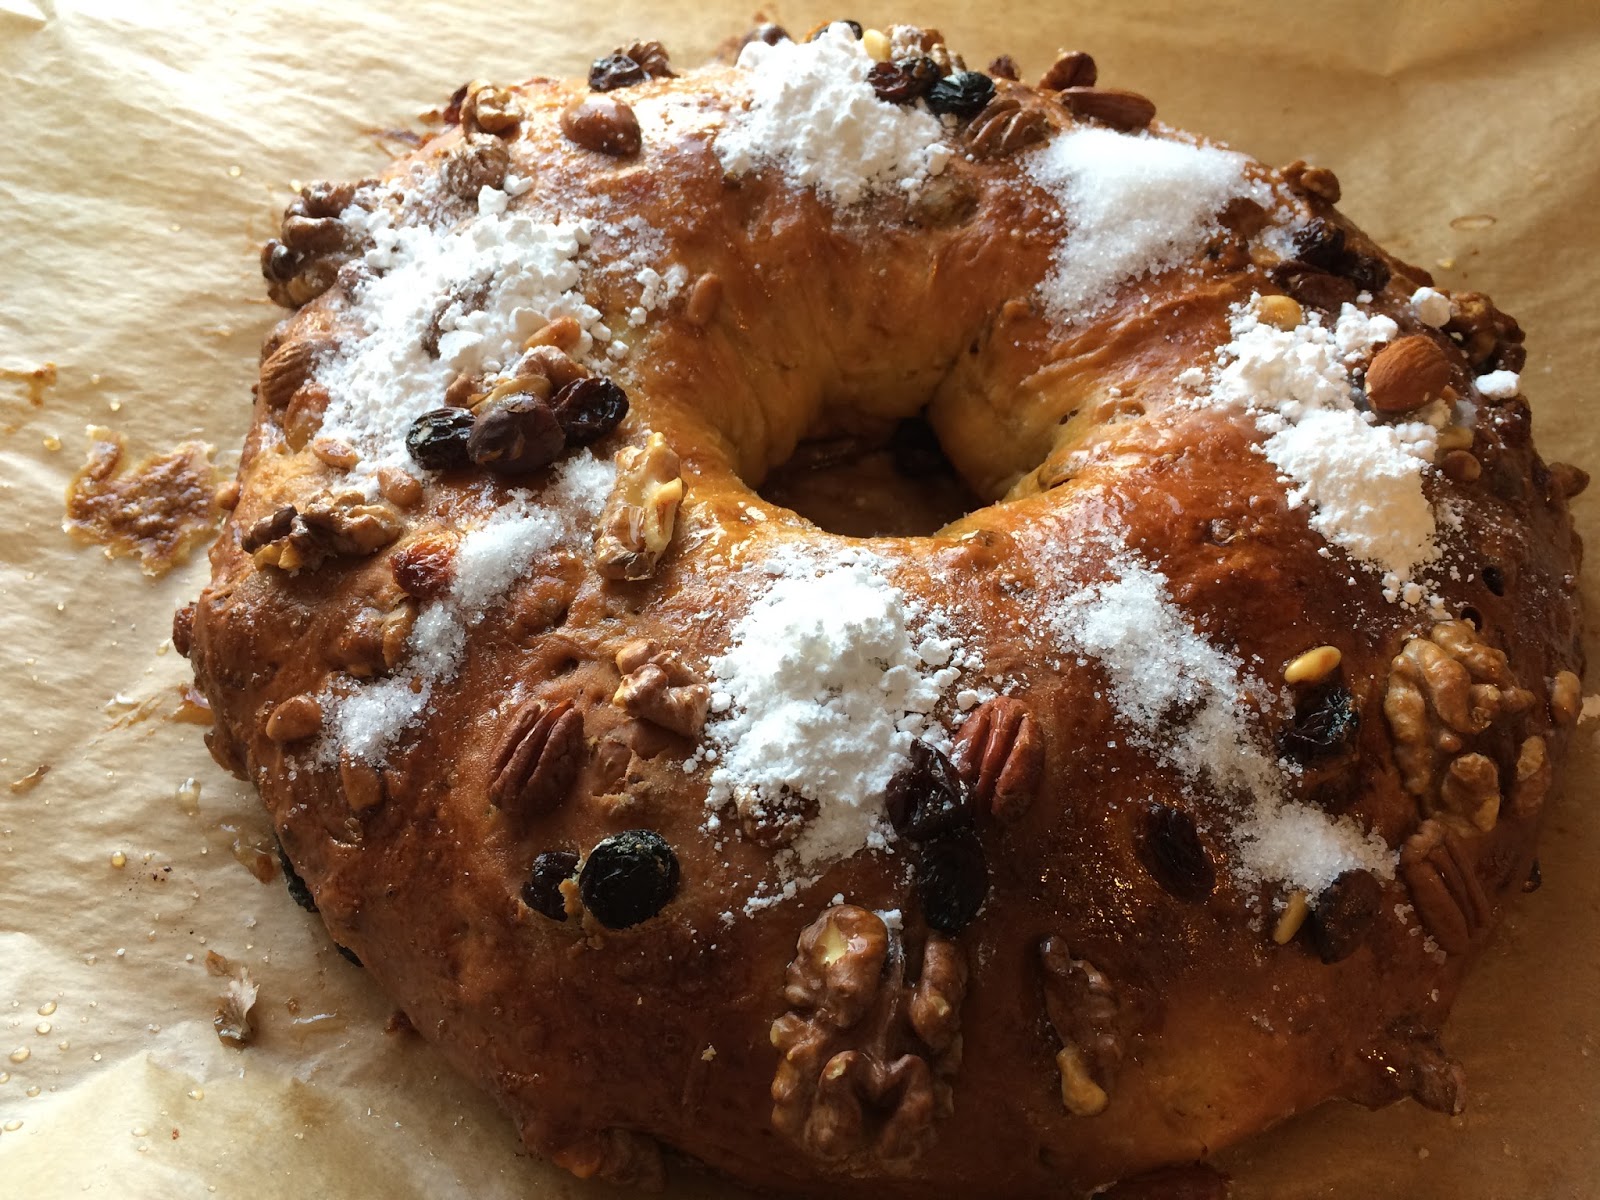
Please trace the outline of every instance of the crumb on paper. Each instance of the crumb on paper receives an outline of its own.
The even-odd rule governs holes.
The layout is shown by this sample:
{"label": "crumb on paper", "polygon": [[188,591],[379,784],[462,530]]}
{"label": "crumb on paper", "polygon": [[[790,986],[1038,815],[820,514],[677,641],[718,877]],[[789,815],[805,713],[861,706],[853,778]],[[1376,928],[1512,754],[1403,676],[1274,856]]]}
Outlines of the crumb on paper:
{"label": "crumb on paper", "polygon": [[33,790],[52,769],[49,763],[41,763],[35,769],[24,776],[9,782],[8,789],[12,794],[25,794]]}
{"label": "crumb on paper", "polygon": [[123,451],[122,436],[105,428],[89,427],[91,442],[85,464],[67,487],[65,530],[78,538],[103,545],[108,558],[136,556],[145,575],[160,576],[187,559],[193,549],[210,538],[221,517],[211,457],[215,448],[200,442],[184,442],[170,452],[149,459],[134,470],[117,474]]}
{"label": "crumb on paper", "polygon": [[21,382],[24,386],[31,406],[36,408],[43,407],[45,391],[54,386],[58,379],[57,365],[53,362],[47,361],[36,367],[24,369],[0,368],[0,380]]}
{"label": "crumb on paper", "polygon": [[219,1001],[214,1023],[219,1039],[226,1045],[241,1049],[252,1041],[255,1031],[249,1014],[257,1001],[258,987],[251,978],[247,968],[236,966],[224,956],[214,951],[207,951],[205,963],[208,974],[228,977],[227,985]]}

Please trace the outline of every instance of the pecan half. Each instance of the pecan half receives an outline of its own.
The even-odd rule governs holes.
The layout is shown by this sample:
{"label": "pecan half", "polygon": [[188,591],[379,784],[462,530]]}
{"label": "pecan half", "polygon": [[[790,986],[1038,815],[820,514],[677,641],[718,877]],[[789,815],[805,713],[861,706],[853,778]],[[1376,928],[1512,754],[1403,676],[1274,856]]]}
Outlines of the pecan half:
{"label": "pecan half", "polygon": [[1489,922],[1490,904],[1474,872],[1474,862],[1461,840],[1439,820],[1428,820],[1401,846],[1399,872],[1410,891],[1413,904],[1425,928],[1447,953],[1464,954]]}
{"label": "pecan half", "polygon": [[801,934],[788,972],[785,997],[792,1008],[772,1024],[770,1039],[781,1055],[771,1088],[774,1128],[819,1158],[862,1164],[904,1161],[922,1154],[933,1141],[935,1120],[952,1112],[951,1083],[960,1060],[960,1012],[967,976],[966,964],[956,944],[932,934],[924,948],[921,978],[907,986],[904,949],[878,916],[857,906],[841,905],[828,909]]}
{"label": "pecan half", "polygon": [[601,574],[613,580],[637,581],[650,578],[672,538],[677,511],[686,491],[678,457],[659,433],[651,433],[644,448],[628,447],[616,453],[617,480],[600,517],[595,544],[596,565]]}
{"label": "pecan half", "polygon": [[1040,106],[1027,104],[1012,94],[995,97],[973,120],[964,134],[974,155],[983,158],[998,158],[1044,140],[1048,137],[1050,130],[1049,118]]}
{"label": "pecan half", "polygon": [[494,806],[526,817],[553,808],[565,797],[582,765],[584,742],[583,718],[570,699],[550,704],[532,699],[518,708],[498,746],[492,761],[488,798]]}
{"label": "pecan half", "polygon": [[1025,704],[1011,697],[999,696],[983,703],[968,718],[957,735],[952,754],[957,769],[975,791],[980,804],[1005,821],[1021,817],[1033,800],[1044,766],[1044,739]]}
{"label": "pecan half", "polygon": [[1092,56],[1083,51],[1067,51],[1062,53],[1041,78],[1038,85],[1039,89],[1058,90],[1095,86],[1098,80],[1097,65]]}
{"label": "pecan half", "polygon": [[640,639],[627,644],[616,656],[616,663],[623,677],[613,696],[613,702],[630,714],[687,737],[697,737],[704,725],[710,704],[710,690],[675,652],[664,649],[653,639]]}

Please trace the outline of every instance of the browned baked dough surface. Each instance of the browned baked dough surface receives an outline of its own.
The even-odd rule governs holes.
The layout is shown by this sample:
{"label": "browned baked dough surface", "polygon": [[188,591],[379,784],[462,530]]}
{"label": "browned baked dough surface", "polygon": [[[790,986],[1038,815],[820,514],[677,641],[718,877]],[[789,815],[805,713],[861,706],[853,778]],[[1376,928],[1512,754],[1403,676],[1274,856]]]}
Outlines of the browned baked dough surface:
{"label": "browned baked dough surface", "polygon": [[[1184,404],[1178,376],[1230,341],[1230,310],[1289,288],[1310,312],[1331,286],[1284,273],[1249,206],[1233,205],[1186,268],[1113,289],[1103,310],[1064,326],[1035,300],[1060,236],[1059,204],[1008,155],[957,157],[919,192],[836,207],[770,167],[731,179],[713,151],[711,128],[737,117],[740,82],[720,67],[607,93],[640,109],[690,100],[705,123],[647,121],[639,152],[616,157],[574,146],[559,118],[586,86],[539,79],[515,91],[516,123],[491,133],[532,189],[512,201],[551,219],[644,217],[690,284],[632,328],[641,285],[627,274],[587,273],[582,294],[631,345],[624,359],[585,358],[628,390],[629,417],[593,448],[601,458],[662,435],[687,487],[669,545],[647,579],[605,577],[586,534],[554,544],[470,625],[459,667],[376,761],[313,749],[327,733],[289,700],[406,676],[411,621],[450,584],[452,547],[520,486],[548,498],[550,471],[509,482],[478,467],[387,483],[358,528],[337,512],[303,567],[273,565],[264,519],[346,488],[347,456],[317,439],[318,365],[364,336],[350,312],[372,275],[355,240],[302,252],[301,312],[272,338],[236,507],[193,617],[191,657],[217,718],[214,753],[255,780],[335,939],[354,950],[422,1032],[503,1100],[529,1145],[580,1172],[649,1178],[653,1138],[757,1186],[899,1196],[939,1187],[1000,1197],[1090,1187],[1205,1154],[1334,1094],[1376,1104],[1408,1093],[1449,1109],[1457,1084],[1435,1038],[1475,945],[1531,863],[1543,792],[1566,741],[1573,702],[1555,679],[1579,668],[1568,470],[1551,473],[1532,452],[1526,401],[1478,396],[1473,376],[1518,365],[1515,326],[1459,297],[1453,339],[1420,323],[1409,300],[1425,274],[1384,257],[1393,277],[1362,306],[1447,351],[1450,383],[1470,408],[1472,470],[1428,471],[1427,492],[1462,514],[1434,610],[1400,604],[1306,524],[1246,414]],[[620,652],[653,638],[701,681],[755,603],[764,559],[868,550],[901,596],[959,610],[963,643],[981,649],[981,677],[1025,707],[1041,759],[1020,806],[973,822],[989,871],[982,912],[948,936],[930,933],[912,875],[916,838],[829,864],[786,901],[745,911],[755,885],[782,875],[759,829],[707,834],[707,769],[683,770],[697,741],[617,702]],[[1293,781],[1294,799],[1411,850],[1360,904],[1323,893],[1306,928],[1282,946],[1271,935],[1293,888],[1241,877],[1229,865],[1236,798],[1198,789],[1129,738],[1104,669],[1045,641],[1039,605],[1113,579],[1129,553],[1157,566],[1191,624],[1277,688],[1283,666],[1313,646],[1336,645],[1360,733]],[[752,489],[807,436],[879,436],[924,407],[948,457],[987,506],[930,537],[849,543],[761,500]],[[660,916],[614,931],[579,913],[556,923],[522,902],[534,857],[645,827],[673,848],[682,878]],[[570,703],[552,784],[529,803],[494,787],[514,721]],[[870,956],[880,925],[852,909],[825,920],[833,897],[904,920],[856,1013],[804,959],[785,984],[802,932],[816,923],[819,962]],[[452,129],[394,168],[380,190],[427,195],[411,219],[433,227],[472,220],[473,205],[436,187],[464,154]],[[1323,183],[1249,167],[1276,190],[1275,224],[1336,220]],[[775,1023],[789,1015],[802,1081],[799,1125],[774,1129]],[[1467,754],[1493,763],[1498,811],[1476,806],[1440,777]],[[1080,125],[1052,95],[1001,83],[1059,132]],[[1295,724],[1293,699],[1251,698],[1269,743]],[[1077,1052],[1077,1105],[1103,1091],[1103,1111],[1068,1111],[1059,1055]],[[596,229],[585,258],[625,257],[629,233]],[[396,427],[445,401],[443,394],[396,397]],[[818,1080],[849,1051],[850,1064],[841,1099]],[[1382,254],[1352,229],[1348,242],[1371,261]],[[925,1016],[941,986],[953,1017]]]}

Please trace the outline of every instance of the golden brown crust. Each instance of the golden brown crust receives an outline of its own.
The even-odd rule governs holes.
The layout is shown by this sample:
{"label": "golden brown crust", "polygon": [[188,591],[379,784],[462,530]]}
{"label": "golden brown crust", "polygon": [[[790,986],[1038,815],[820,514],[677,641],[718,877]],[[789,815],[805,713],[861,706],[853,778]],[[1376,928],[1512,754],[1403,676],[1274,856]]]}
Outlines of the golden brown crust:
{"label": "golden brown crust", "polygon": [[[1436,1036],[1481,934],[1530,869],[1541,808],[1576,716],[1578,546],[1567,515],[1568,484],[1533,453],[1526,401],[1475,397],[1468,449],[1481,472],[1429,483],[1459,511],[1473,559],[1437,588],[1451,625],[1385,600],[1381,580],[1326,552],[1239,415],[1176,405],[1175,378],[1229,340],[1229,309],[1259,292],[1326,304],[1349,281],[1265,250],[1259,212],[1230,207],[1215,241],[1185,269],[1116,293],[1104,311],[1063,328],[1033,298],[1059,236],[1056,212],[1016,163],[1038,127],[1134,111],[1120,92],[1041,108],[1043,93],[1005,81],[976,148],[919,195],[880,197],[847,214],[770,171],[728,178],[689,110],[725,113],[739,93],[726,72],[710,71],[607,91],[602,112],[576,82],[472,89],[452,129],[394,168],[383,188],[444,177],[437,222],[471,215],[456,197],[510,171],[534,178],[542,211],[646,217],[689,284],[632,338],[629,417],[595,448],[626,460],[594,545],[552,549],[471,628],[461,665],[383,762],[307,756],[329,680],[394,679],[421,605],[448,590],[452,542],[485,494],[503,501],[511,485],[465,472],[427,474],[420,491],[391,478],[378,498],[345,496],[340,456],[315,452],[318,358],[350,336],[349,301],[364,271],[348,233],[317,225],[346,194],[308,196],[266,259],[274,293],[296,302],[321,286],[266,355],[241,490],[192,622],[192,661],[216,717],[213,753],[256,783],[336,942],[354,949],[419,1030],[501,1099],[529,1146],[581,1174],[647,1180],[659,1172],[651,1138],[759,1187],[876,1196],[924,1195],[928,1183],[992,1197],[1063,1194],[1197,1158],[1333,1095],[1381,1104],[1406,1093],[1453,1111],[1461,1089]],[[786,903],[738,911],[773,866],[771,841],[705,835],[705,775],[684,772],[711,702],[704,674],[750,601],[730,580],[777,547],[841,543],[751,490],[809,435],[877,436],[922,405],[966,483],[990,503],[932,537],[874,540],[907,597],[938,604],[959,587],[965,636],[1008,692],[964,726],[957,764],[982,801],[975,826],[992,882],[978,918],[954,935],[934,931],[895,856],[859,854],[833,865]],[[1239,881],[1201,799],[1130,742],[1099,671],[1057,669],[1029,631],[1035,597],[1103,579],[1116,550],[1094,536],[1107,528],[1161,566],[1172,599],[1213,642],[1273,668],[1330,644],[1359,726],[1347,746],[1298,775],[1299,799],[1372,830],[1397,854],[1397,877],[1344,879],[1281,944],[1271,935],[1288,890]],[[535,912],[522,891],[535,858],[644,827],[671,846],[682,878],[662,914],[623,929]],[[1369,305],[1427,344],[1428,386],[1470,391],[1471,372],[1517,360],[1521,331],[1479,297],[1459,308],[1455,341],[1420,326],[1407,301],[1426,276],[1380,253],[1331,209],[1338,183],[1299,163],[1278,177],[1292,219],[1337,221],[1350,253],[1394,276]],[[614,329],[625,329],[636,285],[596,275],[585,292]],[[511,389],[528,404],[550,399],[548,365]],[[828,973],[858,953],[876,964],[858,978]],[[542,344],[577,343],[553,322]],[[593,257],[620,252],[597,231]]]}

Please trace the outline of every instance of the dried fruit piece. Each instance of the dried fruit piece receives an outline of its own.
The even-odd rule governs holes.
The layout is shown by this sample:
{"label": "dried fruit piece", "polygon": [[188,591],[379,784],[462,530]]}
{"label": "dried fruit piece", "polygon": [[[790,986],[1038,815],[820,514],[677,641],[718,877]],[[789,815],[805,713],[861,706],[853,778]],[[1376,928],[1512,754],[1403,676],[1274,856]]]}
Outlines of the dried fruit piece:
{"label": "dried fruit piece", "polygon": [[518,708],[493,757],[488,795],[491,804],[523,817],[547,810],[562,801],[581,767],[584,742],[582,715],[568,699],[551,705],[532,699]]}
{"label": "dried fruit piece", "polygon": [[1058,90],[1094,87],[1098,79],[1097,65],[1092,56],[1082,51],[1064,51],[1041,78],[1038,85],[1039,89]]}
{"label": "dried fruit piece", "polygon": [[315,913],[319,911],[315,899],[308,886],[295,868],[281,842],[275,842],[278,860],[290,898],[300,907],[306,911]]}
{"label": "dried fruit piece", "polygon": [[467,452],[472,462],[501,475],[522,475],[543,469],[560,456],[566,444],[561,426],[549,404],[537,395],[528,393],[497,402],[477,416],[468,439]]}
{"label": "dried fruit piece", "polygon": [[474,423],[472,412],[457,408],[441,408],[424,413],[413,421],[406,435],[407,450],[413,460],[426,469],[439,471],[464,468],[471,463],[468,446]]}
{"label": "dried fruit piece", "polygon": [[590,851],[579,877],[579,890],[585,909],[602,925],[613,930],[634,926],[656,915],[674,897],[679,881],[679,863],[669,844],[659,834],[647,829],[634,829],[605,838]]}
{"label": "dried fruit piece", "polygon": [[564,851],[541,852],[535,859],[521,893],[524,902],[528,907],[552,920],[563,922],[567,920],[566,901],[562,886],[576,874],[580,857],[575,853]]}
{"label": "dried fruit piece", "polygon": [[974,117],[984,109],[994,97],[995,87],[993,80],[980,72],[962,70],[954,72],[938,80],[930,86],[925,94],[925,101],[930,111],[938,115],[950,115],[960,118]]}
{"label": "dried fruit piece", "polygon": [[390,560],[391,571],[398,586],[408,595],[424,600],[440,599],[448,593],[453,583],[455,547],[451,539],[442,535],[427,535],[419,538],[395,551]]}
{"label": "dried fruit piece", "polygon": [[564,134],[573,142],[584,149],[616,157],[627,157],[638,153],[642,146],[642,134],[636,116],[628,105],[607,95],[597,93],[574,102],[561,113],[560,126]]}
{"label": "dried fruit piece", "polygon": [[599,521],[595,545],[596,566],[602,575],[614,580],[636,581],[649,578],[670,543],[679,506],[686,491],[678,458],[659,433],[651,433],[644,448],[627,447],[616,454],[617,480]]}
{"label": "dried fruit piece", "polygon": [[1353,954],[1365,940],[1380,910],[1382,899],[1382,886],[1370,871],[1357,869],[1343,872],[1318,896],[1308,921],[1312,941],[1323,963],[1335,963]]}
{"label": "dried fruit piece", "polygon": [[911,104],[927,93],[943,74],[936,62],[925,56],[915,56],[894,61],[875,63],[868,71],[866,79],[880,100],[899,105]]}
{"label": "dried fruit piece", "polygon": [[1360,723],[1353,696],[1342,684],[1335,682],[1305,692],[1297,696],[1293,723],[1280,734],[1279,745],[1282,753],[1303,764],[1318,763],[1351,751],[1354,746]]}
{"label": "dried fruit piece", "polygon": [[916,893],[927,924],[942,933],[956,935],[968,925],[981,909],[988,892],[989,880],[985,853],[977,834],[969,828],[957,828],[929,840],[921,848],[915,871]]}
{"label": "dried fruit piece", "polygon": [[1121,132],[1132,132],[1146,128],[1155,117],[1156,107],[1152,101],[1140,94],[1120,89],[1085,86],[1074,86],[1060,92],[1061,103],[1076,117],[1097,121]]}
{"label": "dried fruit piece", "polygon": [[575,378],[559,388],[551,398],[550,405],[569,446],[587,445],[611,432],[628,413],[629,402],[624,390],[609,379],[598,377]]}
{"label": "dried fruit piece", "polygon": [[979,803],[1001,819],[1011,820],[1021,816],[1032,800],[1044,767],[1044,739],[1026,706],[1016,698],[999,696],[983,703],[969,716],[956,737],[953,759],[962,776],[974,789]]}
{"label": "dried fruit piece", "polygon": [[1148,809],[1138,847],[1140,860],[1162,888],[1176,899],[1190,903],[1201,903],[1210,895],[1215,885],[1215,867],[1201,842],[1195,820],[1190,813],[1162,805]]}
{"label": "dried fruit piece", "polygon": [[888,816],[896,831],[914,840],[924,840],[971,823],[973,818],[974,798],[971,789],[948,758],[921,740],[912,743],[909,764],[894,775],[887,786],[885,797]]}
{"label": "dried fruit piece", "polygon": [[645,81],[648,77],[642,66],[625,52],[618,50],[593,62],[588,73],[588,82],[592,91],[602,92],[632,86]]}
{"label": "dried fruit piece", "polygon": [[1408,412],[1441,397],[1451,378],[1452,371],[1449,359],[1441,347],[1428,335],[1413,334],[1398,339],[1379,351],[1366,372],[1365,391],[1374,409],[1385,413]]}

